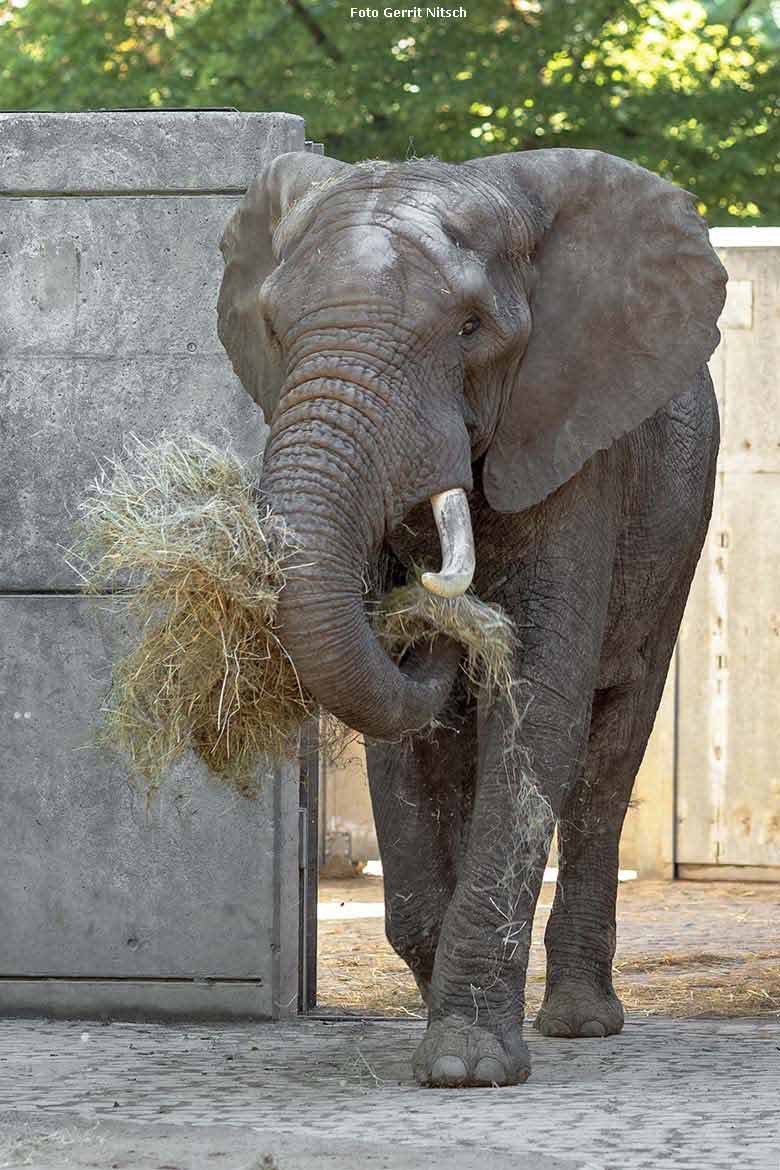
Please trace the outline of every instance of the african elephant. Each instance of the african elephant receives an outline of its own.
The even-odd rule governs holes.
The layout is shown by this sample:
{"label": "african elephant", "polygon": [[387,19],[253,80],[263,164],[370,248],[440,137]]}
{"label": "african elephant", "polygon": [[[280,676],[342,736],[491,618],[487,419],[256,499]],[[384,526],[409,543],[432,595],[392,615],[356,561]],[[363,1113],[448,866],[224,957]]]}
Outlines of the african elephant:
{"label": "african elephant", "polygon": [[[525,1081],[531,1065],[521,1031],[531,923],[555,823],[561,852],[558,885],[546,936],[547,992],[535,1026],[547,1036],[602,1036],[620,1031],[624,1013],[612,986],[619,837],[633,782],[651,730],[711,508],[720,424],[706,362],[716,345],[726,277],[690,194],[627,161],[592,150],[543,149],[448,164],[434,160],[350,165],[304,153],[282,155],[265,167],[227,227],[221,245],[226,265],[219,298],[219,333],[240,379],[271,425],[260,487],[306,552],[279,596],[278,633],[303,682],[325,709],[366,736],[369,777],[385,878],[387,935],[416,977],[428,1009],[428,1028],[413,1060],[416,1078],[425,1085],[506,1085]],[[507,701],[477,702],[463,682],[459,647],[446,638],[396,664],[382,649],[367,618],[366,568],[387,586],[404,580],[411,563],[438,563],[437,521],[447,540],[442,571],[427,574],[427,587],[451,597],[468,587],[508,611],[520,632],[513,665],[523,721],[511,731]]]}

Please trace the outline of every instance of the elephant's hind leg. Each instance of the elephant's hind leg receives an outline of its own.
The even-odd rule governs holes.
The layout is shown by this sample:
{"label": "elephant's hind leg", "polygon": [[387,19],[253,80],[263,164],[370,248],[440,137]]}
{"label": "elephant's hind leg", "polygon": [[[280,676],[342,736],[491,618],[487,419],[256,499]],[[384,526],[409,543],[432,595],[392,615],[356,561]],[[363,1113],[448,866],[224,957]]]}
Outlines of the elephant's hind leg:
{"label": "elephant's hind leg", "polygon": [[559,820],[559,873],[553,909],[546,930],[547,969],[545,998],[534,1025],[544,1036],[591,1037],[620,1033],[624,1020],[623,1007],[612,986],[612,964],[616,942],[616,910],[620,836],[635,777],[641,763],[663,689],[679,617],[671,628],[668,624],[641,680],[595,692],[587,754],[582,778],[570,795]]}
{"label": "elephant's hind leg", "polygon": [[387,937],[394,949],[409,966],[426,1001],[443,918],[455,886],[458,866],[468,828],[476,771],[476,718],[474,702],[459,679],[440,727],[427,736],[402,743],[367,743],[368,774],[377,835],[384,876]]}

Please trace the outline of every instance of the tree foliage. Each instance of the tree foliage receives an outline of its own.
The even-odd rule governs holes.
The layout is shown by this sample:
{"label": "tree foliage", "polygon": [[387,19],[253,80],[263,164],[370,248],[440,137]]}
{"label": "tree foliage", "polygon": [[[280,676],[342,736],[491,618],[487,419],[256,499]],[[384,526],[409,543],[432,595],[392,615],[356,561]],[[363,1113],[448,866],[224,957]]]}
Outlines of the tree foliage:
{"label": "tree foliage", "polygon": [[450,161],[507,150],[556,146],[595,147],[629,158],[695,191],[712,223],[780,223],[780,37],[773,13],[780,13],[778,0],[527,0],[464,0],[469,15],[464,20],[350,19],[350,4],[339,0],[0,0],[0,106],[16,109],[77,109],[113,106],[232,106],[244,110],[283,109],[305,116],[309,136],[325,142],[327,152],[347,160],[435,155]]}

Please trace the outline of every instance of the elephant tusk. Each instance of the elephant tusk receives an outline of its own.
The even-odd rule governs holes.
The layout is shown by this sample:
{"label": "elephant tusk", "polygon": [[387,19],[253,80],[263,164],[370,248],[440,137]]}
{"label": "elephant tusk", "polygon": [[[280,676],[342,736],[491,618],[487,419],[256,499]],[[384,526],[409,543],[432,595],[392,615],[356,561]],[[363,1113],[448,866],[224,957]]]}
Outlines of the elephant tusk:
{"label": "elephant tusk", "polygon": [[459,487],[439,493],[431,497],[431,504],[440,539],[442,554],[442,567],[438,573],[425,572],[421,579],[423,586],[432,593],[447,598],[456,598],[465,593],[472,581],[475,569],[475,554],[469,506],[465,491]]}

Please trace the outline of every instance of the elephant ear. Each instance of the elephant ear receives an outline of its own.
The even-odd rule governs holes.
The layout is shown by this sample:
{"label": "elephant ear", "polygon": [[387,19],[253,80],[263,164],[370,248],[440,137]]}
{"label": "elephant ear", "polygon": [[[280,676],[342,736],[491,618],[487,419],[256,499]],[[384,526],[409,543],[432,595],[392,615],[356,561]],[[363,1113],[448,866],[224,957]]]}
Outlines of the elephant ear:
{"label": "elephant ear", "polygon": [[637,426],[686,389],[719,342],[717,323],[724,301],[726,274],[709,242],[707,229],[690,194],[636,165],[596,150],[551,149],[509,154],[468,162],[499,188],[510,203],[521,195],[542,207],[550,224],[537,246],[534,263],[537,275],[531,302],[532,333],[485,460],[484,484],[489,504],[499,512],[521,511],[542,499],[576,473],[591,456]]}
{"label": "elephant ear", "polygon": [[278,264],[273,248],[273,235],[282,217],[314,187],[349,167],[345,163],[305,152],[292,152],[277,157],[267,164],[249,188],[241,204],[228,223],[220,242],[225,268],[218,298],[218,335],[244,388],[261,407],[269,422],[280,395],[282,371],[262,313],[258,295],[261,285]]}

